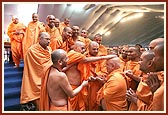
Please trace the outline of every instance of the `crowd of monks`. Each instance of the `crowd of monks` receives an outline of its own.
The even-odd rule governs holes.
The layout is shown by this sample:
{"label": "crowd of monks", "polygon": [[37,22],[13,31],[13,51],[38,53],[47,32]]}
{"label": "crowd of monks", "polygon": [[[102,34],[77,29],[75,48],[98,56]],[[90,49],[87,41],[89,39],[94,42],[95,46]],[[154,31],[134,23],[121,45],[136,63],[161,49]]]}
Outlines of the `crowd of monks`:
{"label": "crowd of monks", "polygon": [[164,111],[164,38],[156,38],[150,42],[148,51],[146,50],[139,44],[132,46],[124,45],[111,48],[107,47],[102,44],[102,34],[97,33],[92,40],[88,36],[88,31],[84,29],[80,30],[79,26],[74,25],[70,25],[70,21],[68,17],[62,22],[53,15],[47,15],[46,20],[47,24],[39,21],[37,13],[32,13],[32,21],[26,26],[20,22],[17,16],[12,16],[12,21],[9,25],[7,34],[10,38],[12,55],[13,60],[15,64],[15,68],[19,67],[20,61],[22,58],[24,62],[24,68],[22,80],[21,93],[20,98],[21,110],[28,111],[34,110],[39,111],[95,111]]}

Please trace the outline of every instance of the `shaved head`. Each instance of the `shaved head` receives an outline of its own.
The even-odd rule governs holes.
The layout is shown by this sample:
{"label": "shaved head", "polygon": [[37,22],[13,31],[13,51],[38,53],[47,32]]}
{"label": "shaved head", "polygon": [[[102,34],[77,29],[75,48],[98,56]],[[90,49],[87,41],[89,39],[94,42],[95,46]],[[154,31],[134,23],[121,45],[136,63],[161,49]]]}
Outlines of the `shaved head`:
{"label": "shaved head", "polygon": [[12,22],[15,24],[19,23],[19,18],[15,15],[13,15],[12,18]]}
{"label": "shaved head", "polygon": [[140,49],[139,47],[132,46],[131,48],[130,46],[127,52],[129,53],[127,55],[130,60],[135,61],[139,61],[139,59],[141,54]]}
{"label": "shaved head", "polygon": [[55,27],[59,27],[60,21],[58,18],[55,18],[54,23],[55,23]]}
{"label": "shaved head", "polygon": [[50,35],[46,32],[41,32],[39,36],[39,40],[40,38],[39,43],[44,49],[48,48],[46,47],[49,46],[50,40]]}
{"label": "shaved head", "polygon": [[100,45],[96,42],[94,41],[91,41],[89,45],[89,47],[98,46]]}
{"label": "shaved head", "polygon": [[60,20],[57,18],[55,18],[55,22],[59,22],[60,24]]}
{"label": "shaved head", "polygon": [[33,13],[32,16],[32,18],[33,22],[37,22],[38,20],[38,14],[37,13]]}
{"label": "shaved head", "polygon": [[154,62],[155,64],[155,70],[158,71],[163,71],[164,69],[164,43],[161,43],[157,45],[153,50],[155,54]]}
{"label": "shaved head", "polygon": [[89,54],[92,56],[96,56],[98,54],[99,48],[99,44],[97,42],[93,41],[91,41],[89,45]]}
{"label": "shaved head", "polygon": [[164,42],[164,38],[159,38],[152,40],[149,45],[150,50],[151,49],[154,49],[156,46],[157,45]]}
{"label": "shaved head", "polygon": [[62,60],[66,57],[67,53],[62,49],[57,49],[53,51],[51,55],[52,62],[54,63],[58,63],[58,60]]}
{"label": "shaved head", "polygon": [[51,36],[46,32],[42,32],[39,34],[39,38],[42,39],[46,37],[46,36],[49,37]]}
{"label": "shaved head", "polygon": [[119,57],[116,57],[112,58],[108,60],[107,61],[112,64],[113,63],[119,65],[120,65],[120,58]]}
{"label": "shaved head", "polygon": [[154,72],[153,57],[154,59],[155,55],[153,51],[152,50],[148,50],[148,51],[143,52],[140,58],[141,60],[139,62],[140,66],[140,70],[144,72],[144,73],[153,72]]}
{"label": "shaved head", "polygon": [[74,45],[75,46],[80,47],[78,46],[85,45],[84,43],[80,41],[76,41]]}
{"label": "shaved head", "polygon": [[13,14],[12,19],[18,19],[18,16],[14,15]]}
{"label": "shaved head", "polygon": [[108,74],[109,73],[110,73],[115,70],[121,67],[120,58],[118,57],[114,57],[116,58],[112,58],[108,60],[107,59],[106,65]]}
{"label": "shaved head", "polygon": [[73,30],[69,27],[65,27],[63,30],[63,32],[67,32],[68,30],[72,31]]}
{"label": "shaved head", "polygon": [[80,41],[76,41],[73,47],[74,51],[79,52],[83,54],[85,51],[85,43],[84,43]]}
{"label": "shaved head", "polygon": [[141,56],[145,55],[143,56],[148,60],[152,60],[154,57],[155,56],[153,51],[148,50],[148,51],[143,52],[143,54]]}
{"label": "shaved head", "polygon": [[102,41],[102,35],[99,33],[94,36],[94,41],[95,41],[100,45]]}

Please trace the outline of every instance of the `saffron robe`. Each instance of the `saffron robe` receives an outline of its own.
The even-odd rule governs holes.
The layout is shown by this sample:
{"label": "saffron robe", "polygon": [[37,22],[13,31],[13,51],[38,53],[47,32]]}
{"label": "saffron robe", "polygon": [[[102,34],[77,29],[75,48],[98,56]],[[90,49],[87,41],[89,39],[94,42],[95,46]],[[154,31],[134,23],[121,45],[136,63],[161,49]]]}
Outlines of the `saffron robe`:
{"label": "saffron robe", "polygon": [[45,32],[46,31],[44,25],[44,23],[39,21],[35,22],[31,21],[28,25],[26,33],[26,35],[23,40],[23,55],[24,57],[27,51],[30,46],[39,42],[39,35],[41,32]]}
{"label": "saffron robe", "polygon": [[[23,59],[23,53],[22,46],[22,42],[25,36],[26,28],[27,28],[24,24],[19,22],[20,23],[14,24],[13,22],[9,24],[7,33],[10,38],[11,45],[12,57],[13,60],[16,65],[19,65],[20,63],[20,59]],[[20,32],[20,34],[13,34],[16,32]]]}
{"label": "saffron robe", "polygon": [[51,63],[51,48],[49,47],[46,48],[48,49],[43,49],[39,43],[35,44],[29,48],[25,56],[24,64],[24,68],[22,82],[21,90],[20,103],[23,104],[40,98],[41,82],[41,78],[44,77],[45,73],[44,69],[47,65]]}

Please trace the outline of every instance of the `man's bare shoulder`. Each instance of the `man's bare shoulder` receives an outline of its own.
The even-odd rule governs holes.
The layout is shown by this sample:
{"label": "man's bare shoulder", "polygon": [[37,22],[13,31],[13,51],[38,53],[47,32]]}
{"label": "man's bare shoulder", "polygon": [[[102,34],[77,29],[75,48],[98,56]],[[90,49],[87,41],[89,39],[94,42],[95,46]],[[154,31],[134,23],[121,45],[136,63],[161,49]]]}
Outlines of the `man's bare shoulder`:
{"label": "man's bare shoulder", "polygon": [[[60,72],[56,70],[51,70],[49,76],[49,78],[53,79],[58,80],[60,80],[66,78],[66,74],[64,72]],[[56,78],[57,78],[58,79],[56,79]]]}

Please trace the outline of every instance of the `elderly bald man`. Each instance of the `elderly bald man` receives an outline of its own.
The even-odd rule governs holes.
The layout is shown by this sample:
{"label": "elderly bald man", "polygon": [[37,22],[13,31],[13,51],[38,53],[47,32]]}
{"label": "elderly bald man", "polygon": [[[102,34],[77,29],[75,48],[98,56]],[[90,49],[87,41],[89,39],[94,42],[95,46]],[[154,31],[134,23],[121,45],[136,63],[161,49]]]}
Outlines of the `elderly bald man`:
{"label": "elderly bald man", "polygon": [[35,105],[35,110],[38,110],[39,108],[40,91],[41,87],[41,78],[44,77],[45,72],[44,69],[46,66],[52,63],[51,60],[51,48],[49,47],[50,39],[50,35],[46,32],[41,32],[39,36],[39,43],[35,44],[29,48],[25,56],[24,65],[24,69],[22,81],[21,92],[20,100],[20,104],[22,104],[22,110],[28,110],[27,106],[28,107],[30,105]]}

